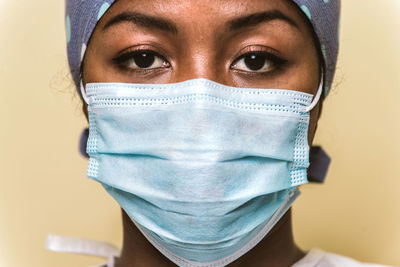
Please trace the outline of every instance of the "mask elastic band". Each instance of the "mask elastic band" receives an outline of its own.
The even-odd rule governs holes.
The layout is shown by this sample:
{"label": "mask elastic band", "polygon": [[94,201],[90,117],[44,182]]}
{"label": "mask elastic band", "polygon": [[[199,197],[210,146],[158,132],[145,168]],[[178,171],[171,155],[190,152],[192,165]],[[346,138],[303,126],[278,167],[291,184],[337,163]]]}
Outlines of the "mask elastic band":
{"label": "mask elastic band", "polygon": [[89,104],[89,100],[87,95],[86,92],[85,88],[83,84],[83,82],[84,81],[80,80],[80,88],[81,94],[84,100],[87,104]]}
{"label": "mask elastic band", "polygon": [[115,246],[111,244],[104,242],[97,241],[88,239],[79,238],[65,237],[53,235],[49,235],[46,241],[46,249],[51,251],[58,252],[74,253],[86,255],[96,256],[105,258],[118,257],[120,254],[120,250]]}
{"label": "mask elastic band", "polygon": [[321,79],[320,85],[318,89],[317,93],[314,98],[312,102],[305,110],[305,112],[309,112],[310,111],[316,106],[320,99],[322,94],[323,88],[323,76]]}

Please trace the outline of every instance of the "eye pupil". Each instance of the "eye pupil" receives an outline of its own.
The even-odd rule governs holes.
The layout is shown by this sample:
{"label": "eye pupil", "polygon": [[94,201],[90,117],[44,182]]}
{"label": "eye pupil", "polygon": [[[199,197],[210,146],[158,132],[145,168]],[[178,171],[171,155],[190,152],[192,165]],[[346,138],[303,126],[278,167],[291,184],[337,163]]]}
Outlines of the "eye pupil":
{"label": "eye pupil", "polygon": [[147,53],[141,53],[139,54],[134,56],[133,58],[135,62],[136,65],[140,68],[148,68],[153,65],[153,64],[155,61],[155,57],[153,54]]}
{"label": "eye pupil", "polygon": [[245,56],[244,61],[244,64],[245,62],[247,68],[254,71],[259,70],[264,67],[265,63],[265,56],[258,55],[254,54],[252,54]]}

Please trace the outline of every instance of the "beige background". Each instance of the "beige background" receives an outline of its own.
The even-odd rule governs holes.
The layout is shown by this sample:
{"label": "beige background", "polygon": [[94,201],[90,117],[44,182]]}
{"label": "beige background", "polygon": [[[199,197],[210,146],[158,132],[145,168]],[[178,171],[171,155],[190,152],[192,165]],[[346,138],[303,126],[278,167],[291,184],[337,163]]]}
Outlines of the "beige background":
{"label": "beige background", "polygon": [[[81,129],[86,125],[78,99],[69,80],[65,51],[64,16],[64,1],[58,0],[12,1],[0,0],[0,267],[85,266],[101,263],[102,259],[49,252],[43,249],[47,233],[98,239],[121,245],[121,233],[119,208],[97,183],[85,178],[86,160],[77,153],[77,143]],[[339,83],[326,102],[316,141],[324,146],[334,159],[325,185],[308,185],[303,187],[303,193],[295,205],[295,237],[303,249],[318,247],[366,261],[400,266],[400,104],[400,2],[396,0],[344,0],[343,7],[340,62],[337,79]]]}

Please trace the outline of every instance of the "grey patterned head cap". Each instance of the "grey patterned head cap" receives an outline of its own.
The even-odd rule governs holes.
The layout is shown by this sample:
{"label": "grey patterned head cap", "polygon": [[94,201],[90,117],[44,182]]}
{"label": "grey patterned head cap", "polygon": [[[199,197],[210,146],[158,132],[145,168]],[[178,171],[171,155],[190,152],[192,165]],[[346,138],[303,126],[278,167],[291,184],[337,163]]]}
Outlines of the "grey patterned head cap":
{"label": "grey patterned head cap", "polygon": [[[86,47],[97,23],[115,0],[66,0],[66,28],[68,57],[71,74],[76,85],[79,89],[80,79],[80,66],[86,51]],[[329,92],[335,72],[338,52],[338,39],[340,8],[340,0],[293,0],[310,20],[319,39],[326,66],[325,76],[325,87],[324,91],[325,97]]]}

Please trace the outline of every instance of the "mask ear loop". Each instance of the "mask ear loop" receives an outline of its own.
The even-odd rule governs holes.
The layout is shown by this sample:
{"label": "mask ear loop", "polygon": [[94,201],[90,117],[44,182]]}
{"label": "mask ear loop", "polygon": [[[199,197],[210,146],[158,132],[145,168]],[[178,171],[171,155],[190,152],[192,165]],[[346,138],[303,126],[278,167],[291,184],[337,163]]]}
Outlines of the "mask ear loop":
{"label": "mask ear loop", "polygon": [[87,95],[86,92],[85,88],[83,84],[83,82],[84,81],[80,80],[80,88],[81,94],[84,100],[87,104],[89,104],[89,100]]}
{"label": "mask ear loop", "polygon": [[322,94],[323,88],[323,83],[324,79],[322,74],[321,79],[321,80],[317,93],[314,98],[311,104],[307,107],[306,106],[305,112],[309,112],[310,111],[316,106],[320,99]]}

